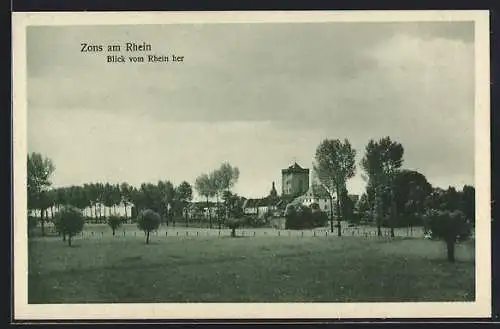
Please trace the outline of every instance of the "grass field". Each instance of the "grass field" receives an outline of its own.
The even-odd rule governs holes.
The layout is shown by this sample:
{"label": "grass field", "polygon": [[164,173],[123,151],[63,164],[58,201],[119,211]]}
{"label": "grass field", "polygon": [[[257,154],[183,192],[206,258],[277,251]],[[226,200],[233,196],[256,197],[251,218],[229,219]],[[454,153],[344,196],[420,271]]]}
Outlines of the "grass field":
{"label": "grass field", "polygon": [[172,230],[167,236],[161,232],[153,236],[150,246],[145,244],[143,233],[134,231],[133,227],[125,228],[125,237],[119,231],[114,239],[105,226],[100,226],[102,231],[87,226],[85,234],[74,238],[74,246],[70,248],[57,237],[34,238],[29,240],[29,303],[191,302],[310,302],[429,301],[474,301],[475,271],[473,242],[457,245],[457,263],[447,263],[444,245],[441,241],[430,241],[419,238],[397,238],[393,240],[352,236],[337,237],[320,234],[301,236],[300,232],[286,233],[276,237],[276,230],[262,230],[255,236],[230,238],[227,230],[219,238],[217,233],[197,236],[193,234],[186,237],[183,230],[178,237]]}

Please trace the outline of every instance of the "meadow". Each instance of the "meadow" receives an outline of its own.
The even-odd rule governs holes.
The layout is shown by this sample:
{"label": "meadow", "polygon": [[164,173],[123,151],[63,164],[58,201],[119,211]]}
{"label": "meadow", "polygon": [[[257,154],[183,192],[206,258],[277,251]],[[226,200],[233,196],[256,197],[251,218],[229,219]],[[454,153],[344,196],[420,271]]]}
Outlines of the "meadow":
{"label": "meadow", "polygon": [[403,231],[395,233],[400,236],[393,239],[373,236],[370,229],[345,231],[343,237],[338,237],[324,229],[305,231],[290,231],[270,229],[249,229],[237,230],[239,237],[231,238],[228,230],[209,229],[183,228],[163,228],[153,235],[149,245],[145,244],[144,233],[137,230],[134,225],[127,225],[117,231],[114,238],[106,225],[88,225],[83,233],[75,237],[71,248],[57,235],[29,238],[28,303],[206,302],[387,302],[448,301],[473,301],[475,294],[474,240],[458,244],[456,251],[457,261],[453,263],[446,262],[446,250],[443,242],[424,240],[418,232],[413,236],[406,236]]}

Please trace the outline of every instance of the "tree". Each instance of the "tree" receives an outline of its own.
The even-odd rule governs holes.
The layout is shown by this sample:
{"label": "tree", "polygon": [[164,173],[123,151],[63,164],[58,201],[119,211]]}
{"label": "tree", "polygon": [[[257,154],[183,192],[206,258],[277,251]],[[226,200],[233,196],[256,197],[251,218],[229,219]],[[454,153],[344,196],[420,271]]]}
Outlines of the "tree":
{"label": "tree", "polygon": [[112,235],[115,236],[115,233],[118,228],[122,225],[122,221],[120,217],[115,215],[113,215],[108,218],[108,224],[112,230]]}
{"label": "tree", "polygon": [[212,219],[209,198],[213,198],[215,196],[216,190],[214,183],[209,174],[203,174],[195,179],[195,188],[200,196],[202,196],[206,198],[206,202],[209,218],[209,228],[212,228]]}
{"label": "tree", "polygon": [[127,183],[125,182],[120,185],[120,189],[121,203],[122,203],[124,207],[125,217],[126,222],[128,219],[127,207],[131,201],[132,187]]}
{"label": "tree", "polygon": [[137,221],[138,228],[146,233],[146,244],[149,244],[150,232],[157,230],[160,224],[161,220],[160,215],[156,212],[150,209],[145,209],[140,212],[138,216]]}
{"label": "tree", "polygon": [[474,227],[475,223],[475,189],[474,187],[469,185],[465,185],[462,190],[461,200],[461,204],[460,208],[461,210],[464,214],[467,220],[469,220]]}
{"label": "tree", "polygon": [[59,232],[68,237],[68,245],[71,246],[73,236],[82,231],[85,222],[81,211],[77,208],[73,206],[64,206],[58,213],[56,217],[55,224],[56,228]]}
{"label": "tree", "polygon": [[398,225],[409,225],[410,227],[414,225],[421,224],[420,220],[425,212],[425,200],[432,191],[432,187],[424,175],[416,171],[410,170],[401,170],[396,175],[394,181],[394,201],[396,205],[396,213],[399,219],[395,224]]}
{"label": "tree", "polygon": [[43,214],[45,209],[39,208],[44,205],[41,199],[42,199],[41,193],[45,192],[51,185],[50,177],[56,169],[51,159],[43,157],[40,153],[33,152],[27,156],[27,186],[28,210],[40,209],[41,215],[40,219],[41,225],[42,236],[45,236],[44,223],[45,220]]}
{"label": "tree", "polygon": [[384,191],[389,186],[391,204],[390,209],[390,218],[389,222],[391,227],[391,237],[394,237],[394,222],[396,214],[395,204],[394,179],[403,163],[404,147],[399,143],[391,140],[390,137],[385,137],[376,141],[372,139],[368,143],[365,149],[365,154],[361,162],[361,165],[368,177],[370,186],[374,188],[374,206],[375,222],[377,223],[378,235],[382,235],[381,230],[382,220],[384,216],[383,207],[383,197]]}
{"label": "tree", "polygon": [[28,237],[31,237],[33,234],[33,230],[36,228],[37,224],[37,219],[32,216],[28,216]]}
{"label": "tree", "polygon": [[186,226],[188,226],[188,217],[186,213],[185,213],[190,201],[192,200],[192,195],[193,193],[191,185],[188,182],[184,181],[176,188],[176,198],[179,204],[181,213],[185,219]]}
{"label": "tree", "polygon": [[455,261],[455,244],[457,240],[462,241],[470,237],[470,227],[463,213],[457,210],[453,211],[430,209],[425,216],[425,225],[432,233],[432,235],[444,241],[447,247],[447,257],[448,261],[453,262]]}
{"label": "tree", "polygon": [[[229,163],[225,162],[217,169],[213,171],[210,175],[210,179],[213,183],[215,190],[215,195],[217,199],[217,214],[219,225],[219,230],[221,229],[220,206],[220,200],[222,197],[224,192],[228,192],[236,183],[239,177],[239,169],[236,167],[232,167]],[[226,220],[229,215],[226,209]]]}
{"label": "tree", "polygon": [[235,218],[239,218],[243,217],[243,209],[244,199],[236,194],[229,191],[225,191],[222,196],[226,213],[230,217]]}
{"label": "tree", "polygon": [[103,187],[103,202],[106,207],[108,210],[108,217],[111,216],[111,208],[115,203],[114,188],[112,184],[106,183]]}
{"label": "tree", "polygon": [[[356,152],[351,146],[350,142],[346,139],[343,142],[339,140],[330,140],[326,139],[321,142],[316,151],[315,158],[314,171],[321,184],[328,192],[330,196],[331,207],[333,208],[333,193],[337,194],[337,226],[338,236],[341,236],[341,221],[342,215],[341,211],[340,198],[342,192],[346,187],[347,180],[353,177],[355,173],[355,160]],[[331,232],[334,233],[333,216],[331,219]]]}
{"label": "tree", "polygon": [[176,204],[176,191],[173,185],[170,181],[159,181],[157,185],[158,191],[158,199],[154,202],[158,204],[158,212],[164,216],[167,220],[167,226],[168,224],[168,218],[172,219],[173,226],[175,227],[175,213],[177,205]]}

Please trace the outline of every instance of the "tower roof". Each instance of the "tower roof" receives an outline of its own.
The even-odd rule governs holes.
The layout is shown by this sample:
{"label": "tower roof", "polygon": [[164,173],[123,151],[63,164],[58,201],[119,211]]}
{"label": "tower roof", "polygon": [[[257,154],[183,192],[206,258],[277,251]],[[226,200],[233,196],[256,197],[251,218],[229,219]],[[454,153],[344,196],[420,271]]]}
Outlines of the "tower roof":
{"label": "tower roof", "polygon": [[302,167],[295,162],[292,165],[287,168],[282,170],[282,172],[309,172],[309,169],[302,168]]}

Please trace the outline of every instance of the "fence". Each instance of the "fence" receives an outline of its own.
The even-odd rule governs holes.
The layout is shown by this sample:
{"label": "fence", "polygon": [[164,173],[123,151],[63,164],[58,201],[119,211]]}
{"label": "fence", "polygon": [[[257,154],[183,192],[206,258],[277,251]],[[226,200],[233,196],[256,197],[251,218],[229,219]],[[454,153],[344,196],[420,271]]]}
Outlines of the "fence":
{"label": "fence", "polygon": [[[325,237],[338,237],[337,228],[333,233],[328,229],[302,230],[244,229],[237,229],[235,234],[239,237],[294,237],[298,238]],[[231,235],[231,229],[187,229],[183,230],[169,229],[151,232],[151,236],[169,238],[210,238],[227,237]],[[342,228],[341,235],[345,237],[380,238],[390,238],[390,229],[382,228],[382,237],[378,236],[376,228],[357,227],[355,228]],[[92,239],[113,238],[112,232],[110,231],[84,231],[77,235],[84,239]],[[395,235],[398,237],[424,237],[423,228],[405,229],[395,229]],[[144,237],[146,233],[136,230],[116,230],[114,238]]]}

